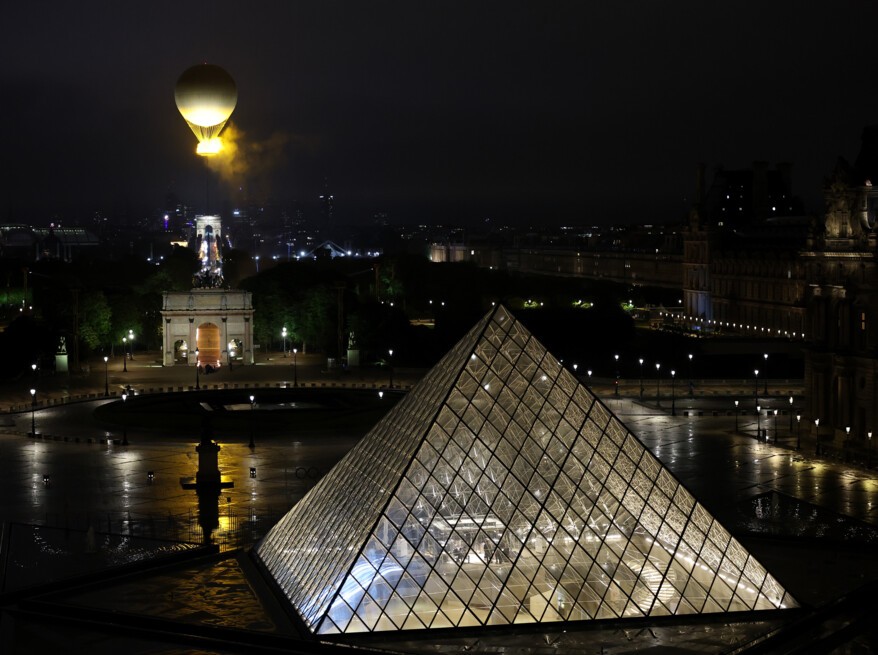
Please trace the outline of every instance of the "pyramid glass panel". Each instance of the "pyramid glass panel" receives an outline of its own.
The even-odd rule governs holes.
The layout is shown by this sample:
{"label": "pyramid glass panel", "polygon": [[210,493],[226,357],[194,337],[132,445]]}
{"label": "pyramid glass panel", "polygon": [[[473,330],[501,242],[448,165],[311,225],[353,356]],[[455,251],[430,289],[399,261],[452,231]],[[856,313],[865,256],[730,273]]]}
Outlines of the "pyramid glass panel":
{"label": "pyramid glass panel", "polygon": [[503,307],[497,307],[481,320],[264,538],[254,553],[311,631],[320,634],[543,622],[785,608],[797,605],[778,582],[699,504],[625,426]]}

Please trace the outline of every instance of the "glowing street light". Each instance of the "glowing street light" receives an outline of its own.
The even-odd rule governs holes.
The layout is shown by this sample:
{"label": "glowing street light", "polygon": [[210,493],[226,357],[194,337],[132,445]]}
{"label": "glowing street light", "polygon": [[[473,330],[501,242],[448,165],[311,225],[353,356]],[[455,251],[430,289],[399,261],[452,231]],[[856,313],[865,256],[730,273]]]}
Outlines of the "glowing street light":
{"label": "glowing street light", "polygon": [[672,369],[670,372],[672,383],[672,416],[676,416],[675,405],[675,370]]}
{"label": "glowing street light", "polygon": [[765,366],[764,387],[763,392],[766,396],[768,394],[767,383],[767,377],[768,379],[767,370],[768,354],[764,353],[763,357],[764,357]]}
{"label": "glowing street light", "polygon": [[754,373],[754,398],[758,400],[758,380],[759,370],[755,368]]}
{"label": "glowing street light", "polygon": [[793,407],[794,399],[791,395],[789,398],[790,409],[789,414],[789,427],[790,435],[792,432],[792,425]]}
{"label": "glowing street light", "polygon": [[235,347],[234,341],[230,341],[227,345],[227,357],[230,373],[233,369],[233,351]]}
{"label": "glowing street light", "polygon": [[[127,433],[127,422],[123,416],[123,438],[122,445],[128,446]],[[123,393],[121,397],[123,402],[123,411],[125,406],[128,395],[127,393]]]}
{"label": "glowing street light", "polygon": [[103,360],[105,364],[105,397],[109,396],[108,383],[108,356],[103,356]]}
{"label": "glowing street light", "polygon": [[250,418],[251,416],[251,425],[249,446],[250,450],[255,448],[255,437],[254,439],[255,425],[254,413],[255,407],[255,395],[250,395],[249,397],[251,409]]}
{"label": "glowing street light", "polygon": [[129,353],[129,357],[133,362],[133,351],[134,335],[133,330],[129,329],[128,334]]}
{"label": "glowing street light", "polygon": [[294,387],[298,387],[297,380],[297,348],[292,348],[293,356],[294,379]]}
{"label": "glowing street light", "polygon": [[282,329],[283,351],[283,357],[286,358],[287,354],[286,344],[287,332],[287,328],[284,326]]}
{"label": "glowing street light", "polygon": [[688,357],[689,364],[688,375],[689,379],[688,381],[689,395],[692,396],[694,395],[693,381],[692,366],[693,358],[693,354],[689,352]]}
{"label": "glowing street light", "polygon": [[393,367],[392,363],[393,349],[388,349],[388,358],[389,380],[389,388],[393,388]]}
{"label": "glowing street light", "polygon": [[619,396],[619,367],[618,369],[619,355],[614,353],[615,367],[615,390],[614,395]]}
{"label": "glowing street light", "polygon": [[127,336],[123,336],[122,340],[123,342],[123,372],[127,372]]}
{"label": "glowing street light", "polygon": [[734,403],[735,407],[735,430],[737,434],[739,427],[739,422],[738,424],[739,418],[739,411],[738,407],[739,405],[739,401],[735,399]]}
{"label": "glowing street light", "polygon": [[761,406],[757,405],[756,409],[757,417],[757,428],[756,439],[759,440],[761,433]]}
{"label": "glowing street light", "polygon": [[640,371],[640,398],[642,402],[644,394],[643,372],[644,359],[639,357]]}
{"label": "glowing street light", "polygon": [[777,419],[778,413],[778,409],[774,409],[774,443],[776,446],[778,437]]}
{"label": "glowing street light", "polygon": [[659,373],[661,365],[660,363],[655,363],[656,373],[656,386],[657,388],[656,403],[660,405],[660,377]]}
{"label": "glowing street light", "polygon": [[31,435],[35,437],[36,436],[35,423],[35,418],[36,396],[36,389],[31,387],[30,392],[32,399],[32,424]]}
{"label": "glowing street light", "polygon": [[195,359],[196,381],[196,387],[195,385],[196,390],[200,390],[200,379],[199,375],[200,371],[199,370],[200,366],[199,359],[199,350],[200,349],[196,348],[195,353]]}
{"label": "glowing street light", "polygon": [[801,414],[796,414],[797,428],[797,442],[796,449],[800,451],[801,427]]}

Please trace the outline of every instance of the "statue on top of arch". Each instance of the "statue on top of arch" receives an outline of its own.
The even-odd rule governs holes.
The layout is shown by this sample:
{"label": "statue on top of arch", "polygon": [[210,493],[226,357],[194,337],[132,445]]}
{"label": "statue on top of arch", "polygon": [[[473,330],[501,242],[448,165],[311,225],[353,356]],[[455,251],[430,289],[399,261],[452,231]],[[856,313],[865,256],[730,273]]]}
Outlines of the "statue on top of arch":
{"label": "statue on top of arch", "polygon": [[194,275],[192,281],[193,288],[214,289],[224,288],[224,279],[219,269],[213,269],[205,268]]}

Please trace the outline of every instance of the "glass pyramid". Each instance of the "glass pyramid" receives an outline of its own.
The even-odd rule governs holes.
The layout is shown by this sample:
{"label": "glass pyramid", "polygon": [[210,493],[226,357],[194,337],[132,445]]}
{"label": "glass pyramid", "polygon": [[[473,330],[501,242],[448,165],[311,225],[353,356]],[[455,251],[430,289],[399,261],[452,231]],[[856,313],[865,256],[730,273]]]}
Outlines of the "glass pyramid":
{"label": "glass pyramid", "polygon": [[778,609],[797,605],[779,583],[722,527],[632,434],[503,307],[497,307],[478,323],[259,543],[255,554],[312,631],[323,634]]}

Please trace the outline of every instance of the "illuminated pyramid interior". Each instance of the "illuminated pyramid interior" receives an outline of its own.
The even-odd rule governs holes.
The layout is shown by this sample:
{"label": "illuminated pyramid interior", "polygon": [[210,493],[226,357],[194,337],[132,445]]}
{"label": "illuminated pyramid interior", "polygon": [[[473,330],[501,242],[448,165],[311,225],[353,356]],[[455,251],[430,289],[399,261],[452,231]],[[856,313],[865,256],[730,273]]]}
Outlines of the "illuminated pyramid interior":
{"label": "illuminated pyramid interior", "polygon": [[503,307],[496,307],[467,334],[382,421],[273,528],[256,549],[256,556],[313,632],[325,634],[780,609],[797,605],[778,582],[722,527],[632,434]]}

